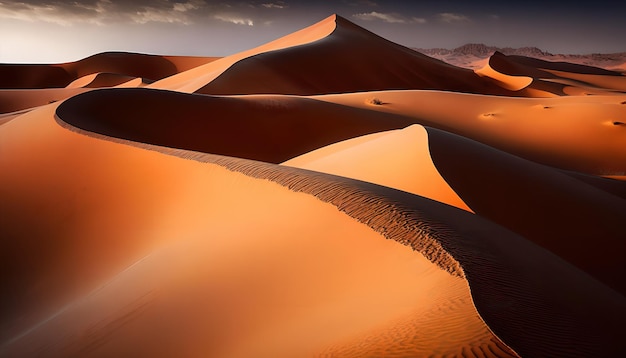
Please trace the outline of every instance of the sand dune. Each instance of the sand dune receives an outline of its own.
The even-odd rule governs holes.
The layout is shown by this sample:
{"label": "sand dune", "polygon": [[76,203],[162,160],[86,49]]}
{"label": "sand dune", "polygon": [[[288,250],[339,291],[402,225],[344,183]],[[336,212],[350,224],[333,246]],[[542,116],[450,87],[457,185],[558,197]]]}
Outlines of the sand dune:
{"label": "sand dune", "polygon": [[[135,77],[128,76],[111,73],[104,73],[100,72],[84,76],[79,78],[65,87],[68,88],[90,88],[111,87],[118,86],[122,84],[126,83],[135,79]],[[139,80],[143,82],[140,78]]]}
{"label": "sand dune", "polygon": [[[300,97],[274,96],[219,97],[186,94],[148,89],[116,89],[94,91],[67,101],[59,108],[58,115],[66,122],[76,127],[102,134],[140,142],[277,163],[335,142],[375,132],[405,127],[412,121],[396,115],[386,115]],[[149,126],[138,126],[134,119],[140,117],[149,118]],[[238,140],[232,141],[234,135]]]}
{"label": "sand dune", "polygon": [[[510,91],[502,88],[490,80],[483,78],[468,70],[452,66],[386,40],[338,16],[333,16],[323,21],[328,27],[333,26],[332,32],[314,42],[308,42],[300,46],[294,46],[261,53],[243,58],[199,89],[197,93],[214,94],[240,94],[263,93],[298,94],[303,95],[391,89],[438,89],[462,92],[494,94],[514,94]],[[355,59],[367,59],[367,61],[355,61]],[[325,66],[330,62],[333,66]]]}
{"label": "sand dune", "polygon": [[[29,251],[31,260],[2,258],[12,275],[2,277],[4,291],[3,352],[7,354],[34,354],[44,352],[49,356],[83,355],[102,356],[118,354],[168,356],[170,351],[190,355],[248,356],[258,354],[271,356],[298,356],[339,344],[345,336],[351,339],[382,329],[411,313],[407,324],[427,329],[420,311],[430,317],[426,322],[441,320],[455,322],[457,333],[448,341],[416,342],[399,332],[392,335],[402,349],[418,354],[436,348],[444,353],[499,344],[481,320],[472,305],[467,283],[406,247],[380,237],[374,230],[309,195],[297,195],[282,186],[209,165],[83,136],[61,128],[54,122],[52,107],[28,113],[1,130],[3,142],[14,155],[2,161],[3,169],[23,162],[19,169],[4,177],[0,187],[18,190],[12,195],[3,193],[2,217],[8,218],[2,253]],[[55,209],[55,216],[42,217],[37,226],[24,226],[19,218],[37,207]],[[159,337],[159,345],[128,344],[148,330]],[[24,181],[23,177],[35,178],[44,175],[55,191]],[[63,161],[65,170],[57,171],[54,164],[71,153],[84,153]],[[194,328],[171,335],[171,324]],[[32,188],[28,198],[16,194],[23,188]],[[206,302],[213,302],[201,315],[193,307],[206,306]],[[41,135],[24,140],[11,140],[36,132]],[[55,233],[42,243],[40,231]],[[74,202],[60,205],[68,194],[74,196]],[[240,162],[253,168],[262,168],[258,162]],[[242,226],[239,217],[255,218]],[[377,346],[393,353],[393,346]],[[68,334],[59,340],[53,332]],[[69,216],[73,219],[59,222],[57,218]],[[434,326],[431,335],[442,335]],[[116,176],[106,175],[114,167]],[[102,223],[102,212],[110,213]]]}
{"label": "sand dune", "polygon": [[[622,145],[626,127],[621,125],[626,116],[625,95],[613,96],[567,96],[552,98],[518,98],[486,96],[433,91],[382,91],[384,92],[315,96],[319,100],[410,117],[416,123],[452,132],[533,161],[559,168],[597,175],[622,175],[626,169],[626,147]],[[368,102],[373,98],[378,99],[383,105],[372,105]],[[453,102],[454,106],[444,105]]]}
{"label": "sand dune", "polygon": [[217,59],[105,52],[67,65],[0,65],[0,189],[0,357],[140,357],[464,356],[469,357],[621,356],[626,328],[625,243],[626,203],[626,89],[622,74],[591,67],[494,54],[481,70],[473,71],[452,66],[392,43],[335,15],[307,28],[248,51]]}
{"label": "sand dune", "polygon": [[[507,56],[497,52],[489,58],[489,66],[502,76],[527,76],[535,79],[534,87],[545,90],[553,84],[551,92],[558,94],[603,94],[615,91],[622,92],[626,91],[626,76],[614,71],[584,65],[561,62],[553,62],[521,56]],[[579,87],[581,91],[574,91]],[[560,83],[562,86],[555,85]],[[565,88],[565,86],[574,88]]]}
{"label": "sand dune", "polygon": [[441,176],[432,162],[428,145],[428,135],[423,126],[413,125],[401,130],[379,133],[360,137],[328,146],[287,161],[281,164],[362,180],[413,193],[466,210],[471,211],[467,205],[458,196]]}
{"label": "sand dune", "polygon": [[84,76],[100,73],[109,73],[133,77],[142,77],[154,81],[176,74],[207,63],[216,60],[216,57],[160,56],[121,52],[109,52],[98,54],[73,62],[58,64],[27,65],[17,64],[0,64],[0,89],[31,89],[57,87],[66,87],[72,82]]}
{"label": "sand dune", "polygon": [[0,90],[0,113],[7,113],[31,109],[37,107],[42,106],[62,100],[83,92],[88,91],[88,89],[78,88],[51,88],[47,89],[40,89],[22,90],[18,89],[6,90]]}

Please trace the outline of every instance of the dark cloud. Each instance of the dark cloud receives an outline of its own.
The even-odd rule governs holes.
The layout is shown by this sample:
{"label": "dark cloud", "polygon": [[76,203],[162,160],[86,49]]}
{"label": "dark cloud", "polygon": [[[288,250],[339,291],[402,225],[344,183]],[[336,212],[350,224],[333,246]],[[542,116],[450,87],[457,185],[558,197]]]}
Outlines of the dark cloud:
{"label": "dark cloud", "polygon": [[[626,4],[598,0],[591,4],[568,3],[549,0],[538,1],[510,2],[499,0],[479,0],[475,1],[445,0],[404,1],[398,0],[242,0],[238,1],[218,0],[85,0],[63,1],[39,0],[0,0],[0,63],[10,56],[41,52],[42,48],[50,47],[49,54],[69,53],[73,45],[76,49],[73,53],[87,56],[96,51],[123,49],[156,53],[207,55],[223,55],[248,48],[287,34],[312,24],[334,13],[338,14],[386,38],[410,47],[456,47],[468,42],[480,42],[501,47],[512,46],[537,46],[551,52],[617,52],[626,50],[625,44],[620,35],[626,32],[626,22],[622,19]],[[51,43],[64,46],[64,50],[56,50]],[[200,42],[204,47],[193,45]]]}

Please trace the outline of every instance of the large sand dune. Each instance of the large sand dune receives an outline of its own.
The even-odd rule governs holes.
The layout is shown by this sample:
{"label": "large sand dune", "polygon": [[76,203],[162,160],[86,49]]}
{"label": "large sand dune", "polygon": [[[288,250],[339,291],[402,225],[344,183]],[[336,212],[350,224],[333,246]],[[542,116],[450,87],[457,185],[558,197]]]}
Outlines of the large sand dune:
{"label": "large sand dune", "polygon": [[62,65],[5,65],[0,101],[0,276],[0,357],[155,357],[464,356],[468,357],[621,356],[626,332],[626,182],[626,91],[623,75],[591,67],[494,54],[481,70],[473,71],[452,66],[387,41],[336,15],[260,47],[219,59],[107,53]]}

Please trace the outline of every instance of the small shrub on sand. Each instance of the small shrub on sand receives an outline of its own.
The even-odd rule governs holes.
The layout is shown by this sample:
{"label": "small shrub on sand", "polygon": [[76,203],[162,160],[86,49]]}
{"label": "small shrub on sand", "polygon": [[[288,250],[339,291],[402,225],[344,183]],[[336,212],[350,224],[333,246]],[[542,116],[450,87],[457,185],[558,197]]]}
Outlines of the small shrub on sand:
{"label": "small shrub on sand", "polygon": [[384,104],[383,101],[378,98],[374,97],[375,98],[372,98],[367,101],[369,104],[376,105],[382,105]]}

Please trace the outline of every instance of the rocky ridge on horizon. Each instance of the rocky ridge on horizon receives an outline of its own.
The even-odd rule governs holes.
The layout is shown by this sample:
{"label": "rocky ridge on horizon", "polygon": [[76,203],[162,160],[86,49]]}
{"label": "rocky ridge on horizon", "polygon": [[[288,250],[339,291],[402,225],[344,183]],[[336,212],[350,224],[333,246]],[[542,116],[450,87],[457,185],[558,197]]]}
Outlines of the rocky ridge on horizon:
{"label": "rocky ridge on horizon", "polygon": [[483,67],[486,59],[496,52],[500,52],[506,55],[510,55],[530,57],[553,62],[567,62],[603,68],[617,71],[626,72],[626,52],[612,53],[572,54],[553,54],[535,47],[524,47],[518,48],[489,46],[481,43],[469,43],[453,49],[437,48],[423,49],[425,48],[411,48],[417,51],[429,56],[457,66],[473,69],[477,69]]}

